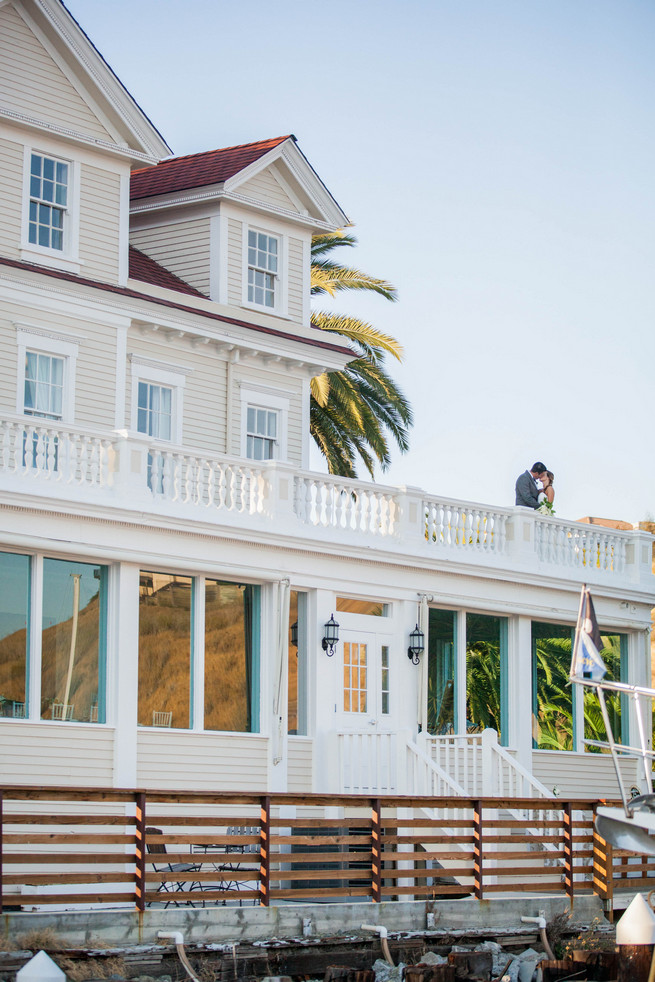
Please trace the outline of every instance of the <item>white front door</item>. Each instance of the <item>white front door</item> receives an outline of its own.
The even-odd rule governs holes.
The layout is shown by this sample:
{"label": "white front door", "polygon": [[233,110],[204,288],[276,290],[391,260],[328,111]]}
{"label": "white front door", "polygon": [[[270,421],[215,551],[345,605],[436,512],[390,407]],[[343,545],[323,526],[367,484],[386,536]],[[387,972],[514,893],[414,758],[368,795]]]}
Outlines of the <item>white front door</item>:
{"label": "white front door", "polygon": [[395,788],[395,741],[392,731],[390,672],[391,639],[385,635],[346,630],[342,633],[343,640],[339,647],[342,661],[338,692],[336,693],[337,723],[339,734],[341,783],[344,791],[367,793],[374,791],[391,793]]}

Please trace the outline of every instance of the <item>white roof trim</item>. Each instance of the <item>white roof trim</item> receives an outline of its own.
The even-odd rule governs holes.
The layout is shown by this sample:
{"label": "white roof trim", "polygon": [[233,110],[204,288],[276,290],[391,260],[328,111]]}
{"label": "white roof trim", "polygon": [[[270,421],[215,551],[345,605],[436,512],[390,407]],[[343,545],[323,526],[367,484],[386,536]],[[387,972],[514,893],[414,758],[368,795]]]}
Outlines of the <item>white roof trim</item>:
{"label": "white roof trim", "polygon": [[[140,108],[132,98],[70,14],[59,0],[14,0],[15,7],[24,7],[27,17],[43,17],[66,47],[84,79],[88,84],[91,97],[97,99],[98,107],[105,103],[108,120],[112,118],[128,132],[135,145],[134,149],[154,162],[170,155],[171,150]],[[92,111],[97,108],[90,104]]]}
{"label": "white roof trim", "polygon": [[241,185],[268,167],[275,161],[283,162],[315,206],[321,220],[332,227],[341,227],[349,223],[349,219],[312,168],[291,137],[224,182],[225,192],[234,192]]}

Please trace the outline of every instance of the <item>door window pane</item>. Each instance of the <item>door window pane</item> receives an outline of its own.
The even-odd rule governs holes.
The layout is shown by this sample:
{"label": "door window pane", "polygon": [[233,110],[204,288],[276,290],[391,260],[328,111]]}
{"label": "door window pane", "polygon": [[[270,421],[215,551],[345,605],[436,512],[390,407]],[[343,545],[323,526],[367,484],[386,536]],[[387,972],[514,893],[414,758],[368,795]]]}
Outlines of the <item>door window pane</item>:
{"label": "door window pane", "polygon": [[456,614],[452,611],[429,609],[428,647],[428,732],[437,736],[455,732],[455,636]]}
{"label": "door window pane", "polygon": [[569,626],[532,622],[533,692],[533,713],[532,717],[533,745],[537,749],[556,750],[574,750],[574,727],[573,688],[569,683],[572,646],[572,630]]}
{"label": "door window pane", "polygon": [[344,642],[343,648],[344,666],[344,697],[343,707],[345,712],[367,713],[367,645],[353,642]]}
{"label": "door window pane", "polygon": [[390,650],[388,645],[381,645],[381,713],[387,716],[390,712]]}
{"label": "door window pane", "polygon": [[43,566],[42,660],[41,683],[41,718],[87,722],[104,722],[106,611],[106,567],[45,558]]}
{"label": "door window pane", "polygon": [[258,732],[259,652],[259,587],[212,580],[205,580],[205,666],[204,725],[206,730],[223,730],[241,732]]}
{"label": "door window pane", "polygon": [[142,571],[140,575],[139,606],[138,713],[138,725],[188,728],[191,724],[191,708],[190,701],[192,578],[151,571]]}
{"label": "door window pane", "polygon": [[502,702],[502,667],[504,660],[504,643],[506,634],[502,618],[480,614],[468,613],[466,617],[467,696],[466,711],[466,732],[480,732],[487,727],[495,729],[502,741],[501,717],[503,709]]}
{"label": "door window pane", "polygon": [[0,717],[21,718],[26,716],[28,630],[28,618],[30,587],[30,560],[28,556],[0,553]]}

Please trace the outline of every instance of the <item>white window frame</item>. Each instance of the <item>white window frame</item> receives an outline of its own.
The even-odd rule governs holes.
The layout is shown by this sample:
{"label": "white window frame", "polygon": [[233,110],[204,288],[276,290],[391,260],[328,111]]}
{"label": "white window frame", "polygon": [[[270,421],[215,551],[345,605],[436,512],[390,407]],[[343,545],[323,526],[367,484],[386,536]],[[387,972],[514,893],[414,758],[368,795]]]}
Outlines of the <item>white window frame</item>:
{"label": "white window frame", "polygon": [[[130,427],[133,432],[157,443],[182,445],[183,440],[183,426],[184,392],[186,377],[192,370],[173,367],[134,355],[130,355],[131,369],[131,408]],[[138,418],[138,382],[149,384],[166,386],[172,390],[171,421],[171,439],[167,440],[142,434],[137,430]]]}
{"label": "white window frame", "polygon": [[[46,146],[36,145],[29,145],[24,147],[21,248],[20,253],[22,260],[43,264],[74,273],[79,273],[83,264],[79,257],[79,224],[80,166],[78,161],[73,160]],[[61,250],[50,247],[45,247],[29,241],[29,220],[31,164],[32,153],[66,164],[68,168],[68,184],[67,203],[64,212],[63,235],[63,246]]]}
{"label": "white window frame", "polygon": [[[286,462],[288,454],[288,420],[290,400],[277,391],[269,389],[265,387],[241,386],[240,393],[241,419],[241,456],[247,459],[247,410],[249,406],[277,412],[278,418],[277,453],[273,460]],[[265,460],[258,463],[266,463]]]}
{"label": "white window frame", "polygon": [[[279,316],[287,317],[287,279],[286,272],[288,268],[288,236],[276,228],[253,225],[243,222],[242,261],[243,276],[242,283],[242,305],[251,309]],[[275,275],[275,284],[274,303],[271,307],[248,300],[248,273],[249,269],[248,254],[248,241],[250,232],[264,234],[278,241],[278,269]]]}
{"label": "white window frame", "polygon": [[[34,327],[16,324],[18,355],[17,386],[16,395],[16,410],[17,414],[33,420],[41,418],[25,411],[24,405],[26,352],[30,351],[50,356],[63,358],[64,362],[61,422],[70,423],[74,422],[77,356],[79,351],[79,340],[63,336]],[[54,423],[58,420],[50,420]]]}

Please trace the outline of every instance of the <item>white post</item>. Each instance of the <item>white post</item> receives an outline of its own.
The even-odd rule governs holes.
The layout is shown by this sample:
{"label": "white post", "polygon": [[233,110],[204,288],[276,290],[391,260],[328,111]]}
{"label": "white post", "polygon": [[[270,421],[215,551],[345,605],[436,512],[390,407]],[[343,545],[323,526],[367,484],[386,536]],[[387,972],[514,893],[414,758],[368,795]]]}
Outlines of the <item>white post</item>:
{"label": "white post", "polygon": [[507,659],[508,677],[507,693],[508,697],[508,732],[506,745],[516,751],[518,763],[532,773],[532,720],[533,714],[532,685],[532,623],[529,617],[510,618],[508,626],[508,655]]}
{"label": "white post", "polygon": [[481,737],[482,749],[482,783],[481,791],[482,797],[488,797],[498,792],[502,792],[502,788],[498,788],[497,771],[497,762],[493,752],[494,748],[497,744],[497,736],[496,731],[490,728],[485,728],[482,733]]}
{"label": "white post", "polygon": [[114,787],[137,787],[138,661],[139,589],[139,566],[122,564],[110,568],[107,644],[107,722],[114,726]]}

